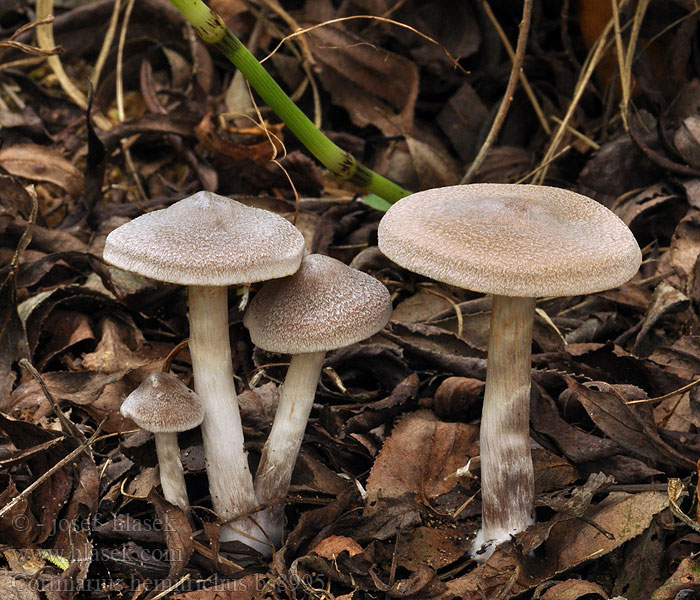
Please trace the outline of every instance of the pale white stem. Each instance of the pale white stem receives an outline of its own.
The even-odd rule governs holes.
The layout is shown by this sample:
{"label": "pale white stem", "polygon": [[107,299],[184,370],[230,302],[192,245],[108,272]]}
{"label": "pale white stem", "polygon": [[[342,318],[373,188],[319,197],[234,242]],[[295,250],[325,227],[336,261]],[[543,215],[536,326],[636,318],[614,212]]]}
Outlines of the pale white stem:
{"label": "pale white stem", "polygon": [[[189,286],[190,349],[196,391],[204,402],[205,416],[201,426],[210,493],[214,510],[221,517],[226,520],[255,510],[256,500],[244,445],[244,439],[233,375],[229,336],[227,287],[209,287]],[[239,540],[265,554],[271,554],[270,545],[260,528],[247,517],[222,527],[220,541]]]}
{"label": "pale white stem", "polygon": [[[286,497],[314,399],[317,385],[319,380],[325,352],[317,352],[293,355],[283,384],[280,390],[280,399],[271,431],[262,452],[261,459],[256,475],[255,487],[258,504],[263,505],[273,501],[281,501]],[[275,504],[265,509],[260,515],[260,522],[277,547],[281,542],[284,519],[284,504]]]}
{"label": "pale white stem", "polygon": [[161,432],[154,434],[157,455],[158,459],[161,484],[165,500],[189,513],[189,504],[184,476],[177,439],[177,432]]}
{"label": "pale white stem", "polygon": [[[511,535],[525,530],[533,521],[534,489],[534,474],[529,439],[529,424],[531,356],[532,331],[534,319],[535,299],[500,296],[493,296],[488,353],[488,363],[484,402],[480,429],[482,526],[472,549],[475,558],[486,559],[499,543],[509,540]],[[474,554],[483,544],[492,542],[486,552],[480,555]]]}

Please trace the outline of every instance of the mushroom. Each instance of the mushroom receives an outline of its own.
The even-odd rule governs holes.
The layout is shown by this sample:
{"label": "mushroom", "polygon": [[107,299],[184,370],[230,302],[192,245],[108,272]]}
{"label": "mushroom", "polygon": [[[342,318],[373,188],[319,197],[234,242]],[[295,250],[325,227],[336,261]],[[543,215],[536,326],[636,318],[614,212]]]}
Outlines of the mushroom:
{"label": "mushroom", "polygon": [[[270,433],[263,450],[255,481],[257,500],[262,505],[286,496],[313,402],[326,351],[356,343],[376,333],[387,323],[392,309],[390,295],[386,287],[372,276],[354,269],[331,257],[313,254],[305,257],[298,272],[290,277],[266,283],[253,298],[244,316],[244,324],[249,330],[253,344],[267,351],[292,355],[286,377],[280,391],[280,400]],[[283,505],[267,507],[260,522],[277,546],[281,541],[283,525]]]}
{"label": "mushroom", "polygon": [[394,262],[414,272],[451,285],[493,295],[486,382],[480,434],[481,464],[482,524],[471,553],[484,561],[497,545],[533,524],[534,478],[529,439],[531,337],[536,297],[586,294],[619,286],[636,274],[642,255],[632,233],[618,217],[594,200],[567,190],[544,186],[501,184],[475,184],[427,190],[404,198],[392,206],[379,223],[379,249]]}
{"label": "mushroom", "polygon": [[159,372],[150,374],[122,403],[120,413],[143,429],[154,434],[161,481],[164,497],[170,503],[179,507],[184,511],[189,512],[189,504],[176,434],[200,426],[204,417],[204,409],[200,397],[186,386],[174,375]]}
{"label": "mushroom", "polygon": [[[112,231],[106,239],[104,254],[105,261],[125,270],[156,280],[188,286],[190,334],[189,343],[196,390],[204,402],[205,416],[202,425],[203,443],[213,507],[218,515],[228,520],[253,512],[256,506],[252,477],[248,465],[233,375],[229,335],[227,286],[267,280],[292,274],[298,269],[304,250],[304,240],[300,232],[286,220],[271,212],[246,206],[231,199],[208,192],[199,192],[164,209],[145,214]],[[221,541],[241,540],[262,553],[270,553],[270,545],[255,522],[248,518],[222,527]]]}

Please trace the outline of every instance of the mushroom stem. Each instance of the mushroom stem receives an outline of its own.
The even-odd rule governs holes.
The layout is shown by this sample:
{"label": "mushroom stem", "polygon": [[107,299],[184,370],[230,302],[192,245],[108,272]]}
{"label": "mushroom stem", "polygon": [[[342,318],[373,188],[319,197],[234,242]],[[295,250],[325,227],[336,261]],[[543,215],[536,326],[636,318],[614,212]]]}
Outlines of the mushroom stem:
{"label": "mushroom stem", "polygon": [[190,510],[188,498],[176,432],[159,432],[154,434],[157,455],[159,467],[161,485],[165,500],[186,512]]}
{"label": "mushroom stem", "polygon": [[[256,475],[255,484],[256,495],[259,504],[267,504],[273,500],[282,501],[286,496],[309,416],[314,401],[316,388],[320,377],[325,351],[293,355],[283,384],[280,390],[280,400],[270,433],[262,452],[261,459]],[[281,543],[284,517],[284,507],[281,503],[267,507],[260,515],[260,522],[276,546]]]}
{"label": "mushroom stem", "polygon": [[[189,286],[190,351],[192,360],[195,389],[203,401],[205,414],[201,427],[209,485],[214,510],[222,518],[226,520],[254,511],[256,503],[252,479],[244,446],[244,439],[233,375],[232,362],[229,337],[227,288],[223,286]],[[239,540],[265,554],[270,554],[270,546],[259,527],[250,518],[222,527],[220,541]]]}
{"label": "mushroom stem", "polygon": [[480,434],[482,514],[482,528],[474,542],[473,553],[477,552],[484,543],[492,542],[485,552],[475,556],[482,559],[488,558],[497,544],[509,540],[511,535],[525,530],[533,521],[534,489],[534,473],[529,440],[529,421],[531,374],[531,344],[534,319],[535,299],[494,295],[493,299],[488,350],[488,365]]}

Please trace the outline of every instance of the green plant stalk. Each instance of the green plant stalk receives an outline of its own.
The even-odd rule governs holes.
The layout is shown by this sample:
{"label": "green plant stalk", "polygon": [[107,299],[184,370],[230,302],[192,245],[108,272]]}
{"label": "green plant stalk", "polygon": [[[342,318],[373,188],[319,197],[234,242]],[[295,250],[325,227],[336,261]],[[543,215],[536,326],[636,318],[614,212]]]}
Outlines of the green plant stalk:
{"label": "green plant stalk", "polygon": [[191,24],[203,41],[216,47],[237,67],[268,106],[284,121],[286,125],[307,149],[327,168],[339,178],[350,182],[393,203],[411,193],[396,184],[359,163],[351,154],[343,150],[326,137],[296,105],[286,94],[265,69],[240,41],[226,26],[220,16],[213,11],[200,0],[170,0]]}

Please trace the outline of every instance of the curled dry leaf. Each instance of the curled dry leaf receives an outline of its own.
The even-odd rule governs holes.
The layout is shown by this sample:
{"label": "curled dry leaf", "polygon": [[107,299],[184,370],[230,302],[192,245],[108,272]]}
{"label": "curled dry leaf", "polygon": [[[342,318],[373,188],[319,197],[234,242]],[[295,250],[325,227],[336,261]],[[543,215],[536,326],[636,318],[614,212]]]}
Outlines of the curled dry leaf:
{"label": "curled dry leaf", "polygon": [[251,161],[259,165],[265,164],[278,155],[283,149],[282,141],[283,141],[282,131],[284,123],[274,124],[264,123],[264,128],[254,126],[243,129],[233,129],[228,134],[241,138],[240,142],[235,141],[227,135],[218,131],[213,122],[211,113],[208,113],[194,129],[197,139],[208,149],[224,158],[236,162]]}
{"label": "curled dry leaf", "polygon": [[81,172],[67,160],[57,150],[44,146],[32,144],[17,144],[0,149],[0,166],[13,175],[36,181],[47,181],[57,185],[73,196],[78,196],[82,192],[84,184],[84,178]]}

